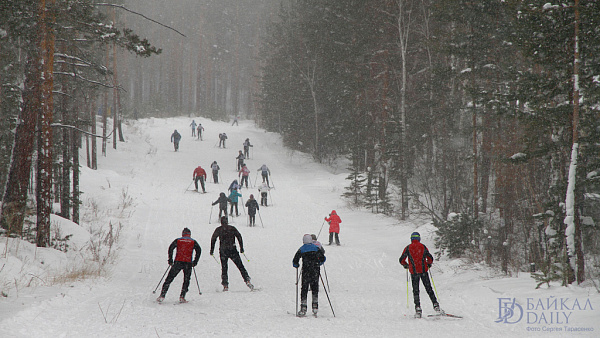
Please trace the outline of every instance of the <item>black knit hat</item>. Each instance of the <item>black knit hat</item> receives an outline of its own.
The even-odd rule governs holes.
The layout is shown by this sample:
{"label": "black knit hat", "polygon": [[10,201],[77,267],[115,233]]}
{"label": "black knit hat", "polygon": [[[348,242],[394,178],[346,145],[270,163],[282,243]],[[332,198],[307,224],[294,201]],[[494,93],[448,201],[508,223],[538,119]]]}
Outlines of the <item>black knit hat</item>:
{"label": "black knit hat", "polygon": [[228,218],[226,216],[222,216],[220,221],[222,225],[227,225],[228,223]]}

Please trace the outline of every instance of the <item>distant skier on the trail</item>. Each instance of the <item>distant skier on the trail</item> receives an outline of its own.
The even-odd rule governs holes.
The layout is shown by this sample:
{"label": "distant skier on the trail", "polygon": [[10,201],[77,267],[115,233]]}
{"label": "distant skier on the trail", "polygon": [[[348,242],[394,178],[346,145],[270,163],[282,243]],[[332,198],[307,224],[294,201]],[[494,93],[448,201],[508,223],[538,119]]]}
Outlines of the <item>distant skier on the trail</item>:
{"label": "distant skier on the trail", "polygon": [[227,137],[226,133],[220,133],[219,136],[219,147],[220,149],[222,145],[223,148],[226,148],[225,142],[228,137]]}
{"label": "distant skier on the trail", "polygon": [[237,216],[239,216],[238,205],[238,198],[243,196],[237,191],[239,190],[235,189],[234,188],[228,197],[228,198],[230,201],[230,206],[231,204],[230,211],[230,216],[233,216],[233,210],[235,206],[236,217]]}
{"label": "distant skier on the trail", "polygon": [[204,129],[200,122],[197,127],[197,131],[198,139],[203,140],[202,135],[202,131],[203,133]]}
{"label": "distant skier on the trail", "polygon": [[234,180],[233,180],[228,189],[228,192],[230,192],[234,190],[239,190],[241,189],[241,185],[239,184],[237,179],[236,179]]}
{"label": "distant skier on the trail", "polygon": [[339,236],[341,219],[337,214],[335,210],[331,210],[333,211],[329,214],[329,218],[325,217],[325,221],[329,223],[330,224],[329,231],[329,245],[333,245],[333,238],[335,235],[335,240],[337,245],[339,246],[340,245]]}
{"label": "distant skier on the trail", "polygon": [[261,201],[260,205],[263,206],[267,206],[267,197],[270,190],[270,187],[268,187],[267,183],[264,182],[259,186],[258,191],[260,192],[261,196]]}
{"label": "distant skier on the trail", "polygon": [[[250,278],[241,260],[239,253],[244,253],[244,249],[242,237],[238,230],[233,226],[229,225],[227,217],[223,216],[221,219],[221,226],[217,227],[214,232],[211,239],[211,244],[210,255],[213,256],[216,240],[220,239],[219,250],[222,272],[222,279],[223,291],[228,291],[228,260],[231,259],[239,270],[246,285],[253,291],[254,287],[250,282]],[[235,239],[237,238],[240,247],[240,251],[238,251],[235,245]]]}
{"label": "distant skier on the trail", "polygon": [[177,151],[178,151],[179,147],[179,143],[181,139],[181,134],[176,130],[175,129],[171,136],[171,142],[174,143],[174,150]]}
{"label": "distant skier on the trail", "polygon": [[241,150],[240,150],[237,157],[236,156],[237,162],[237,170],[239,171],[244,163],[245,157],[243,154]]}
{"label": "distant skier on the trail", "polygon": [[[164,299],[171,283],[182,269],[184,273],[184,278],[180,296],[180,302],[184,303],[186,302],[185,297],[189,286],[192,270],[198,263],[201,253],[201,249],[197,241],[191,238],[191,231],[187,227],[182,230],[182,237],[175,239],[170,245],[168,249],[168,263],[171,267],[166,279],[163,285],[161,293],[157,300],[158,302],[162,302]],[[174,262],[173,260],[173,252],[176,248],[176,254]],[[194,251],[197,253],[192,261],[192,256]]]}
{"label": "distant skier on the trail", "polygon": [[217,163],[217,161],[213,161],[213,162],[211,165],[213,179],[215,184],[217,184],[219,183],[218,179],[220,167],[219,166]]}
{"label": "distant skier on the trail", "polygon": [[318,295],[319,289],[320,267],[326,260],[324,253],[313,242],[313,237],[309,234],[305,234],[303,237],[303,244],[296,253],[293,259],[293,267],[297,269],[300,267],[299,260],[302,259],[301,280],[301,306],[297,316],[305,316],[307,311],[307,299],[309,286],[312,292],[312,311],[316,316],[318,309]]}
{"label": "distant skier on the trail", "polygon": [[245,187],[248,188],[248,180],[250,172],[250,171],[245,164],[242,164],[242,168],[240,169],[238,173],[238,177],[240,177],[241,175],[240,188],[244,186],[244,182],[245,183]]}
{"label": "distant skier on the trail", "polygon": [[234,119],[232,125],[233,126],[234,124],[239,126],[238,121],[238,116],[234,116]]}
{"label": "distant skier on the trail", "polygon": [[254,195],[250,194],[249,198],[245,205],[248,209],[249,222],[249,226],[255,226],[255,217],[256,213],[259,208],[258,202],[254,199]]}
{"label": "distant skier on the trail", "polygon": [[244,141],[243,145],[244,151],[244,156],[248,159],[250,158],[249,153],[249,148],[254,146],[250,144],[249,138],[248,138]]}
{"label": "distant skier on the trail", "polygon": [[265,165],[267,164],[263,164],[257,171],[261,171],[262,178],[263,184],[265,181],[270,188],[269,179],[270,174],[270,169]]}
{"label": "distant skier on the trail", "polygon": [[442,313],[441,309],[437,300],[429,278],[428,271],[434,260],[427,247],[420,242],[420,234],[414,231],[411,235],[411,244],[407,245],[399,259],[400,264],[406,269],[408,269],[411,275],[413,293],[416,315],[414,316],[420,318],[422,315],[422,310],[420,304],[420,300],[419,281],[422,281],[427,293],[431,299],[434,309],[438,313]]}
{"label": "distant skier on the trail", "polygon": [[221,192],[218,199],[214,202],[212,203],[213,207],[214,205],[219,204],[219,217],[223,216],[221,215],[227,216],[227,210],[228,202],[230,201],[229,199],[224,192]]}
{"label": "distant skier on the trail", "polygon": [[205,193],[205,181],[207,177],[207,175],[204,169],[200,166],[199,166],[194,170],[193,174],[193,178],[195,185],[195,191],[198,191],[198,182],[200,182],[202,188],[202,192]]}
{"label": "distant skier on the trail", "polygon": [[195,131],[196,133],[196,128],[197,124],[196,124],[195,120],[192,120],[191,124],[190,124],[192,131],[192,137],[195,137],[196,136]]}

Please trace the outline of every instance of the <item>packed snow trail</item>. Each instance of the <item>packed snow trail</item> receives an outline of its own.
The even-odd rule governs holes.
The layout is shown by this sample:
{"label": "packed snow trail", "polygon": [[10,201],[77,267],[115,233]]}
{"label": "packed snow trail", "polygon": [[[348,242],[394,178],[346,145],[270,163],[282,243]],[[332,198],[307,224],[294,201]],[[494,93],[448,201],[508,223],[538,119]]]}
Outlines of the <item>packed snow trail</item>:
{"label": "packed snow trail", "polygon": [[[127,142],[118,144],[118,151],[109,149],[107,157],[100,157],[98,171],[84,170],[82,188],[87,198],[119,197],[124,192],[133,199],[133,210],[123,229],[118,259],[109,277],[72,283],[67,286],[56,286],[57,295],[35,301],[0,321],[0,337],[265,337],[294,337],[319,336],[344,337],[394,337],[411,335],[484,337],[531,336],[539,333],[528,331],[525,323],[511,325],[498,323],[498,297],[590,297],[594,305],[600,306],[600,298],[580,288],[558,288],[552,291],[534,289],[535,283],[529,278],[486,278],[486,271],[458,261],[435,261],[432,272],[442,309],[465,318],[413,319],[412,292],[407,306],[406,274],[397,260],[413,231],[420,231],[425,245],[435,252],[431,226],[424,221],[398,223],[395,219],[373,214],[366,210],[349,208],[340,196],[344,191],[346,173],[313,162],[309,156],[283,148],[279,135],[258,130],[250,121],[240,121],[239,126],[195,118],[205,129],[202,142],[192,137],[189,125],[192,118],[183,118],[133,120],[126,128]],[[246,257],[242,258],[257,291],[250,292],[233,263],[229,264],[229,292],[223,292],[220,283],[220,265],[209,255],[211,235],[217,224],[218,205],[213,207],[210,223],[211,205],[237,176],[235,157],[247,137],[254,146],[246,163],[251,171],[250,183],[261,183],[260,175],[256,170],[264,163],[270,168],[275,189],[271,190],[268,207],[261,207],[254,228],[247,227],[247,216],[241,208],[251,193],[259,200],[257,187],[241,190],[240,216],[229,218],[243,236]],[[325,265],[335,319],[322,287],[319,294],[319,317],[295,318],[296,273],[291,261],[305,233],[321,233],[319,240],[326,245],[328,241],[328,226],[322,220],[334,209],[342,219],[340,237],[342,246],[325,246],[327,260]],[[183,227],[188,227],[203,250],[196,270],[201,296],[193,273],[186,305],[178,302],[183,273],[174,280],[163,304],[156,303],[159,291],[152,293],[167,268],[167,249],[172,240],[180,236]],[[206,194],[193,193],[192,172],[200,164],[207,172]],[[598,311],[577,313],[579,323],[594,326]],[[421,302],[424,316],[434,313],[431,303],[421,286]],[[210,165],[215,159],[221,167],[220,184],[213,184]],[[175,128],[183,135],[178,152],[174,152],[170,136]],[[227,149],[216,148],[218,133],[228,134]]]}

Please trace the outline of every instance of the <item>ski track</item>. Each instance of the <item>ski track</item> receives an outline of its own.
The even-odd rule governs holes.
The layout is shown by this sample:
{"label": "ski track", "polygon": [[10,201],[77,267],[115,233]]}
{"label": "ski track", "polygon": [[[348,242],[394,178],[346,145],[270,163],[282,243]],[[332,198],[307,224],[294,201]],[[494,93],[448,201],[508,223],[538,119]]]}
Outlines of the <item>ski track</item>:
{"label": "ski track", "polygon": [[[402,222],[366,211],[349,209],[340,196],[344,191],[346,175],[312,162],[307,155],[285,149],[278,135],[257,129],[248,121],[241,121],[239,126],[197,118],[205,126],[204,141],[193,139],[188,126],[192,118],[145,119],[126,126],[127,143],[118,143],[118,150],[108,149],[108,157],[99,157],[99,169],[96,175],[105,175],[103,205],[117,206],[123,189],[133,198],[134,207],[128,219],[124,217],[118,261],[108,277],[53,287],[56,295],[37,298],[32,294],[22,295],[33,299],[0,322],[0,337],[201,337],[303,337],[307,335],[338,337],[394,337],[424,333],[434,336],[499,337],[536,335],[526,331],[523,325],[503,325],[495,323],[498,297],[524,296],[534,292],[534,282],[521,278],[482,278],[484,271],[467,272],[444,261],[435,263],[432,272],[443,309],[464,318],[413,319],[412,292],[407,307],[406,274],[397,262],[402,250],[408,244],[409,234],[416,229],[421,232],[425,244],[434,252],[432,228],[423,221]],[[233,262],[229,264],[230,291],[222,293],[220,283],[220,265],[209,255],[211,234],[217,225],[218,206],[213,207],[210,225],[211,204],[237,178],[235,158],[246,137],[254,146],[246,163],[251,170],[250,184],[260,184],[261,179],[256,170],[264,163],[269,166],[275,187],[269,195],[269,207],[261,207],[254,228],[247,227],[247,217],[241,208],[251,192],[259,199],[257,187],[241,190],[240,217],[229,218],[242,234],[247,258],[242,258],[254,284],[261,291],[249,292]],[[319,317],[297,318],[289,313],[295,313],[296,274],[291,261],[304,233],[320,233],[320,241],[325,245],[327,260],[325,266],[332,304],[336,314],[334,319],[322,284],[319,295]],[[186,304],[177,304],[183,273],[172,282],[164,304],[155,303],[161,284],[156,294],[152,293],[167,268],[167,249],[172,240],[180,236],[183,227],[189,227],[202,249],[202,256],[195,270],[203,294],[199,295],[193,273]],[[328,225],[322,221],[334,208],[342,218],[340,238],[342,246],[328,246]],[[185,191],[192,179],[192,171],[199,163],[207,172],[206,194]],[[213,184],[209,166],[215,159],[221,167],[221,184]],[[170,137],[174,128],[183,135],[179,152],[174,152]],[[431,303],[421,285],[423,316],[433,313]],[[227,150],[215,147],[220,132],[228,133]],[[83,176],[82,190],[96,191]],[[558,293],[569,294],[569,289],[561,288]],[[18,301],[4,305],[18,306]]]}

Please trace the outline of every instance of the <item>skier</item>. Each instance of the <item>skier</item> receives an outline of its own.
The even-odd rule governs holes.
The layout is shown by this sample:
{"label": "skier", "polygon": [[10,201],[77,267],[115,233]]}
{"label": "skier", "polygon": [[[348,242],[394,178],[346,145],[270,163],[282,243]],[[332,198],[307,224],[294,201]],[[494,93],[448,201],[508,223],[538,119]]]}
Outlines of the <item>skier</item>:
{"label": "skier", "polygon": [[200,166],[199,166],[194,170],[193,174],[193,178],[195,185],[195,191],[198,191],[198,182],[199,180],[202,188],[202,192],[205,193],[205,181],[207,177],[207,175],[204,169]]}
{"label": "skier", "polygon": [[429,276],[427,272],[433,263],[434,260],[427,247],[420,242],[420,234],[414,231],[411,235],[411,244],[407,245],[399,259],[400,264],[406,269],[408,269],[411,275],[413,294],[416,314],[415,317],[420,318],[422,315],[422,310],[420,304],[420,300],[419,281],[421,280],[432,302],[434,309],[437,313],[441,313],[440,307],[430,282]]}
{"label": "skier", "polygon": [[266,180],[267,186],[271,187],[269,185],[269,178],[268,178],[270,175],[271,174],[269,168],[265,165],[267,164],[263,164],[257,171],[261,171],[261,173],[263,182],[263,184]]}
{"label": "skier", "polygon": [[335,240],[337,245],[340,246],[339,235],[340,228],[339,224],[342,222],[340,218],[337,214],[335,210],[334,210],[329,214],[329,218],[325,217],[325,221],[326,221],[330,224],[329,233],[329,245],[333,245],[333,239],[335,233]]}
{"label": "skier", "polygon": [[174,130],[174,131],[171,136],[171,142],[174,143],[174,147],[175,151],[178,151],[180,139],[181,139],[181,134],[179,134],[177,130]]}
{"label": "skier", "polygon": [[239,153],[237,157],[236,156],[237,162],[237,170],[239,171],[244,163],[245,156],[243,154],[241,150],[239,150]]}
{"label": "skier", "polygon": [[223,148],[226,148],[225,144],[225,140],[228,138],[226,134],[227,133],[223,133],[219,134],[219,148],[221,148],[221,144]]}
{"label": "skier", "polygon": [[236,179],[234,180],[233,180],[228,189],[229,192],[231,193],[234,189],[239,190],[241,189],[241,185],[238,184],[238,180]]}
{"label": "skier", "polygon": [[323,254],[325,254],[325,250],[322,245],[318,240],[316,235],[315,234],[311,234],[312,240],[313,240],[312,243],[316,245],[319,249],[320,250],[321,250]]}
{"label": "skier", "polygon": [[245,205],[248,209],[249,221],[249,225],[251,226],[255,226],[255,216],[258,209],[259,211],[259,206],[257,201],[254,198],[253,194],[250,194],[249,200],[247,201]]}
{"label": "skier", "polygon": [[316,315],[318,310],[318,299],[320,271],[320,266],[325,262],[326,258],[321,250],[313,243],[313,237],[309,234],[305,234],[303,237],[303,244],[296,253],[293,259],[293,267],[299,268],[299,261],[302,257],[301,281],[302,279],[301,292],[301,306],[297,316],[305,316],[307,311],[307,299],[309,286],[312,292],[312,310],[314,315]]}
{"label": "skier", "polygon": [[239,178],[241,174],[240,190],[244,185],[244,181],[245,183],[246,188],[248,188],[248,179],[250,172],[250,171],[245,164],[242,164],[242,167],[240,171],[239,169],[238,176]]}
{"label": "skier", "polygon": [[267,206],[267,196],[270,190],[270,188],[264,181],[261,186],[258,189],[261,195],[261,206]]}
{"label": "skier", "polygon": [[[226,215],[221,218],[221,226],[217,227],[214,232],[211,239],[211,244],[210,255],[213,256],[215,244],[218,237],[220,241],[220,245],[219,249],[222,272],[222,279],[223,291],[228,291],[228,259],[232,260],[239,270],[246,285],[253,291],[254,287],[250,282],[250,278],[241,260],[239,253],[244,253],[243,241],[241,235],[237,229],[229,224]],[[237,238],[240,247],[240,251],[238,251],[235,245],[235,239]]]}
{"label": "skier", "polygon": [[247,138],[243,144],[244,149],[244,153],[245,157],[249,159],[249,147],[253,147],[254,146],[250,144],[249,138]]}
{"label": "skier", "polygon": [[[180,295],[180,303],[186,303],[185,296],[188,290],[191,276],[192,268],[196,266],[199,260],[201,253],[201,249],[197,241],[191,238],[191,231],[187,227],[182,230],[182,237],[175,239],[170,245],[168,249],[168,263],[171,267],[166,279],[163,285],[161,293],[157,300],[158,302],[162,302],[164,299],[171,283],[182,269],[184,273],[184,279]],[[177,249],[175,260],[173,262],[173,251]],[[197,253],[192,261],[192,257],[194,251]]]}
{"label": "skier", "polygon": [[227,204],[230,200],[227,197],[224,192],[221,192],[219,197],[216,201],[212,203],[212,206],[219,204],[219,216],[220,218],[222,214],[226,216],[227,216]]}
{"label": "skier", "polygon": [[197,127],[197,131],[198,139],[202,140],[202,133],[204,130],[204,129],[201,124],[200,122]]}
{"label": "skier", "polygon": [[230,202],[231,207],[230,208],[230,216],[233,216],[233,210],[235,206],[236,217],[237,216],[239,216],[238,207],[238,198],[243,196],[238,192],[238,190],[234,188],[228,198]]}
{"label": "skier", "polygon": [[211,165],[213,179],[215,184],[218,184],[218,177],[220,168],[217,163],[217,161],[214,161]]}
{"label": "skier", "polygon": [[234,124],[239,126],[238,121],[238,116],[234,116],[234,119],[232,125],[233,126]]}
{"label": "skier", "polygon": [[195,135],[196,129],[197,124],[196,124],[195,120],[192,120],[191,124],[190,124],[192,131],[192,137],[193,137],[197,136]]}

